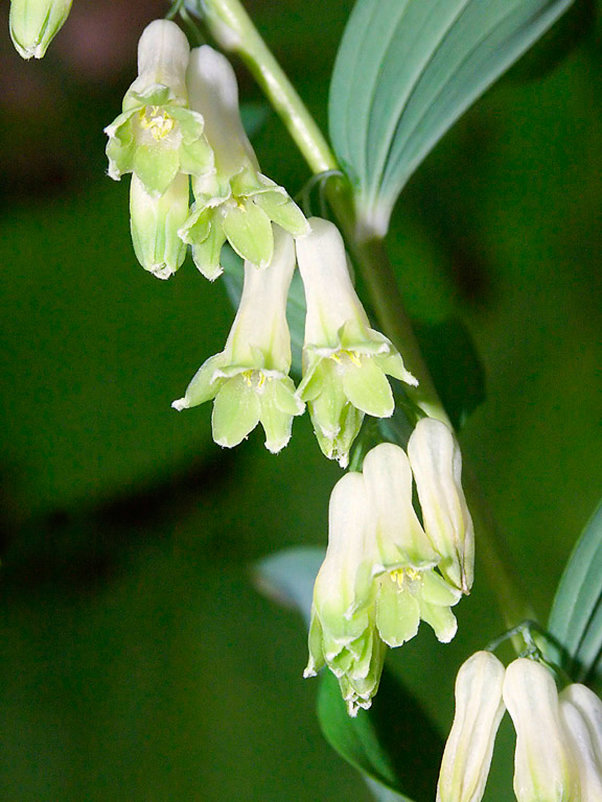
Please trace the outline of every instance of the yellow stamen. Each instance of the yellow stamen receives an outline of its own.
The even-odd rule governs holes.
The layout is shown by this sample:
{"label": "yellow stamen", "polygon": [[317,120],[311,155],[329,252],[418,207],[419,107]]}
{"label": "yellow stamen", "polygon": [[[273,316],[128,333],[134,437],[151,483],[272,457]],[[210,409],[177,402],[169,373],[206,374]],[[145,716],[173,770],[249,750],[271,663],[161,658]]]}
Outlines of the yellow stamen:
{"label": "yellow stamen", "polygon": [[155,140],[159,141],[167,136],[173,129],[175,122],[165,111],[162,107],[156,106],[146,106],[140,113],[140,123],[143,128],[149,131]]}

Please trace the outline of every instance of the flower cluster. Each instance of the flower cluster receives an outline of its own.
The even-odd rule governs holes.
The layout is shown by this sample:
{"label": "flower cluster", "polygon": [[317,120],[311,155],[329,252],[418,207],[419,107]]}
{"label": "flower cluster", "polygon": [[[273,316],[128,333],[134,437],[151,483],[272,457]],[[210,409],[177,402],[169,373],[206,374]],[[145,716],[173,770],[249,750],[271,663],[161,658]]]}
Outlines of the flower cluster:
{"label": "flower cluster", "polygon": [[[274,243],[272,221],[296,236],[307,232],[307,221],[286,192],[260,173],[257,160],[243,129],[238,108],[238,90],[235,74],[227,59],[207,45],[190,51],[186,36],[174,22],[155,19],[144,31],[138,44],[138,76],[124,96],[122,113],[106,128],[109,175],[117,181],[123,174],[132,173],[130,208],[132,237],[136,256],[144,268],[163,280],[174,274],[185,259],[187,243],[191,244],[195,263],[203,274],[212,280],[221,273],[220,257],[223,244],[228,240],[237,253],[259,267],[266,267],[272,258]],[[196,202],[189,208],[190,178]]]}
{"label": "flower cluster", "polygon": [[437,802],[479,802],[483,796],[492,756],[496,733],[505,710],[509,710],[516,732],[514,791],[518,802],[596,802],[602,798],[602,702],[589,688],[575,683],[558,693],[553,676],[545,666],[531,659],[519,658],[505,668],[491,652],[482,651],[475,654],[461,667],[456,680],[456,710],[453,724],[444,752],[437,792]]}
{"label": "flower cluster", "polygon": [[[296,250],[290,235],[274,224],[274,245],[268,267],[261,271],[253,261],[245,261],[242,299],[224,350],[204,363],[190,383],[183,398],[172,403],[179,410],[216,398],[212,420],[214,441],[229,447],[236,445],[261,421],[266,433],[266,447],[276,453],[286,445],[290,437],[292,418],[303,413],[307,401],[319,444],[325,454],[346,466],[351,446],[358,432],[365,414],[386,418],[393,413],[394,403],[386,373],[414,384],[416,380],[405,370],[401,357],[389,340],[372,329],[350,279],[342,237],[334,224],[318,218],[308,220],[308,233],[296,240]],[[303,379],[296,390],[290,377],[291,347],[286,315],[287,296],[296,261],[303,281],[307,309],[303,355]]]}
{"label": "flower cluster", "polygon": [[[473,564],[473,529],[460,481],[461,466],[460,453],[450,428],[438,420],[424,418],[418,423],[409,440],[407,452],[392,443],[379,444],[365,456],[362,473],[349,471],[335,486],[330,499],[328,549],[315,583],[309,638],[309,660],[304,676],[313,676],[325,664],[337,677],[350,714],[355,715],[359,707],[368,708],[378,687],[384,659],[384,644],[395,648],[417,635],[420,619],[430,624],[440,642],[450,642],[458,626],[451,609],[472,586]],[[420,523],[412,504],[412,475],[415,480],[424,523]]]}
{"label": "flower cluster", "polygon": [[52,40],[64,24],[70,12],[72,0],[11,0],[9,19],[9,25],[11,38],[18,53],[25,59],[35,58],[40,59],[44,56]]}

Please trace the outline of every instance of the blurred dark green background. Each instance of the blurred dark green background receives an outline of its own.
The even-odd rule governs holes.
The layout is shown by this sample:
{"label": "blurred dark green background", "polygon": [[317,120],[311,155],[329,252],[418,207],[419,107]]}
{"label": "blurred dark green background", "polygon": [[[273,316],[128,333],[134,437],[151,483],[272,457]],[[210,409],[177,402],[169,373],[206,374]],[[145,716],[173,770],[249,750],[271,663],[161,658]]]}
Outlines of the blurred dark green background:
{"label": "blurred dark green background", "polygon": [[[102,800],[182,800],[264,802],[369,799],[359,779],[323,742],[314,715],[316,683],[300,680],[307,653],[301,620],[261,597],[253,588],[248,567],[259,557],[291,544],[324,544],[327,498],[340,470],[321,457],[306,419],[296,421],[292,444],[277,458],[267,454],[257,431],[233,454],[211,444],[208,406],[177,415],[170,407],[202,361],[221,349],[233,315],[222,284],[208,285],[188,261],[173,281],[159,282],[137,266],[129,241],[126,181],[116,185],[105,176],[103,127],[118,113],[122,95],[135,73],[135,42],[144,24],[165,11],[163,2],[76,0],[71,17],[42,63],[24,63],[11,51],[3,8],[0,153],[0,253],[3,321],[0,348],[4,424],[0,438],[0,483],[2,498],[0,799],[10,802]],[[411,314],[426,323],[458,315],[470,330],[487,370],[488,397],[461,434],[463,449],[474,464],[505,535],[505,544],[543,621],[571,545],[597,502],[600,483],[600,307],[601,114],[600,23],[589,20],[570,51],[567,44],[579,26],[566,25],[524,60],[457,125],[414,177],[397,207],[389,246]],[[248,0],[247,7],[324,127],[329,75],[351,0]],[[445,731],[451,721],[453,677],[460,662],[503,629],[491,592],[481,571],[472,597],[459,606],[460,632],[451,646],[440,647],[427,627],[391,663]],[[295,194],[310,175],[273,115],[254,142],[264,171]],[[258,91],[244,70],[239,70],[243,98],[258,99]],[[507,785],[491,788],[489,799],[510,799]]]}

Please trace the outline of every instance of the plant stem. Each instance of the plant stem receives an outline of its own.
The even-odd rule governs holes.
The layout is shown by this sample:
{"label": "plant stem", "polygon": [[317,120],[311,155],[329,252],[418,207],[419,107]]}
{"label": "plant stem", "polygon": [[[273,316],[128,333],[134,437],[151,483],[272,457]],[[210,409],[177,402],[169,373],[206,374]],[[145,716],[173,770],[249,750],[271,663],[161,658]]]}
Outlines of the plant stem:
{"label": "plant stem", "polygon": [[[304,158],[315,174],[339,170],[337,161],[328,144],[294,88],[268,48],[238,0],[186,0],[188,6],[203,15],[212,33],[223,48],[238,53],[245,62],[281,118]],[[420,381],[417,388],[403,388],[413,401],[428,415],[439,419],[451,426],[422,355],[403,302],[391,264],[381,238],[364,239],[358,234],[352,193],[346,180],[336,176],[328,184],[328,198],[340,224],[351,252],[366,282],[380,326],[402,354],[406,368]],[[467,498],[478,535],[479,551],[489,581],[497,597],[499,606],[506,625],[510,628],[534,616],[510,567],[510,560],[503,559],[498,546],[499,536],[495,524],[472,471],[465,466],[463,477]]]}

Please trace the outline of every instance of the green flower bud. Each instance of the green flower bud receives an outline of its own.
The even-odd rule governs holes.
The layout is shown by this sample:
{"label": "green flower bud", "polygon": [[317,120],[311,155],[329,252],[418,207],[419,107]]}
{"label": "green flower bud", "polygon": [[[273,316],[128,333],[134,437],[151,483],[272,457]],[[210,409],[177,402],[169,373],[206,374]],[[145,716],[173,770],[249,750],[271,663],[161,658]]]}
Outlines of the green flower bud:
{"label": "green flower bud", "polygon": [[516,732],[514,791],[518,802],[574,802],[581,799],[576,765],[572,751],[560,718],[558,694],[554,680],[549,670],[539,663],[529,659],[519,658],[510,664],[506,670],[503,689],[503,699],[512,718]]}
{"label": "green flower bud", "polygon": [[243,291],[238,311],[223,351],[205,362],[189,384],[185,396],[171,405],[179,410],[197,405],[215,398],[212,420],[214,441],[223,446],[233,447],[242,441],[260,421],[266,433],[266,447],[273,453],[280,451],[290,440],[293,416],[303,414],[304,406],[296,396],[294,384],[288,375],[291,363],[290,335],[286,318],[287,295],[295,265],[294,247],[290,236],[280,229],[275,234],[275,248],[269,271],[261,272],[250,262],[245,262]]}
{"label": "green flower bud", "polygon": [[456,678],[455,689],[456,706],[454,720],[444,751],[437,790],[436,802],[480,802],[484,793],[491,762],[496,734],[505,709],[502,697],[504,678],[504,666],[491,652],[479,651],[471,656],[461,667]]}
{"label": "green flower bud", "polygon": [[416,380],[405,368],[401,357],[389,340],[371,328],[366,314],[351,282],[342,238],[336,226],[326,220],[311,218],[311,232],[297,241],[297,256],[306,296],[307,311],[303,355],[303,379],[298,390],[299,397],[307,402],[319,445],[327,457],[338,460],[342,467],[347,466],[350,447],[361,426],[364,414],[380,417],[390,417],[394,409],[393,395],[386,376],[389,375],[416,386]]}
{"label": "green flower bud", "polygon": [[180,234],[184,241],[192,245],[193,260],[202,274],[213,281],[222,271],[220,260],[221,247],[226,239],[240,256],[263,269],[271,262],[274,246],[272,223],[277,224],[294,236],[305,234],[309,230],[304,216],[285,190],[260,173],[255,154],[242,126],[238,104],[238,88],[235,73],[226,57],[206,45],[192,51],[187,74],[191,108],[201,113],[205,121],[205,133],[214,153],[215,171],[198,177],[193,182],[195,200],[191,214]]}
{"label": "green flower bud", "polygon": [[559,694],[560,714],[574,757],[578,771],[582,802],[595,802],[602,799],[602,702],[595,693],[582,684],[571,684]]}
{"label": "green flower bud", "polygon": [[461,484],[461,473],[462,463],[460,450],[451,430],[443,422],[429,418],[425,418],[419,421],[408,442],[408,455],[416,483],[426,532],[433,546],[442,557],[439,568],[446,579],[464,593],[468,593],[472,587],[474,572],[474,529]]}
{"label": "green flower bud", "polygon": [[72,0],[11,0],[9,22],[11,39],[19,54],[25,59],[33,57],[40,59],[44,56],[48,47],[53,39],[65,22],[71,9]]}
{"label": "green flower bud", "polygon": [[143,32],[138,45],[138,76],[126,93],[123,103],[123,112],[104,130],[109,138],[106,150],[109,161],[109,176],[118,181],[122,174],[134,172],[150,195],[159,196],[166,192],[179,172],[196,176],[213,172],[213,154],[203,133],[204,123],[202,116],[188,108],[188,96],[185,79],[189,53],[189,45],[184,34],[175,23],[167,20],[154,20]]}
{"label": "green flower bud", "polygon": [[189,191],[189,181],[186,175],[178,174],[162,196],[157,197],[149,194],[137,176],[133,174],[130,191],[130,219],[132,240],[137,258],[142,266],[158,278],[167,279],[177,271],[186,256],[186,246],[178,236],[178,230],[188,213]]}

